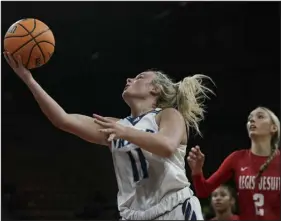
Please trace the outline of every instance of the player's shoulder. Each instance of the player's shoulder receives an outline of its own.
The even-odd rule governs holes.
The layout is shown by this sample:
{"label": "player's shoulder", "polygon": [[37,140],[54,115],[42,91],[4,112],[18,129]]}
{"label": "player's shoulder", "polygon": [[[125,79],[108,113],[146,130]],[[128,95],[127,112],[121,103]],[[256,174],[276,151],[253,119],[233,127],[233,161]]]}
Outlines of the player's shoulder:
{"label": "player's shoulder", "polygon": [[242,157],[250,155],[249,154],[249,150],[247,149],[243,149],[241,150],[237,150],[233,152],[229,155],[229,157],[236,158],[240,159]]}
{"label": "player's shoulder", "polygon": [[159,111],[157,115],[158,115],[160,119],[163,118],[172,118],[170,117],[177,118],[182,120],[184,119],[182,115],[177,109],[173,108],[166,108],[164,109],[160,111]]}
{"label": "player's shoulder", "polygon": [[157,125],[159,125],[164,122],[166,122],[168,124],[172,122],[175,122],[179,124],[185,125],[185,121],[182,115],[177,109],[173,108],[167,108],[163,109],[159,112],[156,114],[155,118]]}
{"label": "player's shoulder", "polygon": [[162,114],[175,115],[179,115],[177,114],[181,115],[181,114],[177,109],[173,108],[165,108],[160,110],[162,111],[158,113]]}

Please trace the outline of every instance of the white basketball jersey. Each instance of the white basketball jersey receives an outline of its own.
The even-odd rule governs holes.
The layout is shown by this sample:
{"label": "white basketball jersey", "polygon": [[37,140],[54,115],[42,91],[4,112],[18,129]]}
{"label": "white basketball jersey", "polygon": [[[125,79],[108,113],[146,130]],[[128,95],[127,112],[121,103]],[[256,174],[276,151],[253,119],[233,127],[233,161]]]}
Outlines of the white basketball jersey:
{"label": "white basketball jersey", "polygon": [[[164,210],[168,210],[173,209],[167,207],[173,207],[180,203],[193,194],[189,188],[190,184],[186,176],[184,159],[186,152],[186,146],[181,144],[170,158],[164,158],[151,153],[145,150],[140,147],[121,139],[119,139],[112,142],[111,148],[117,181],[119,190],[118,195],[118,205],[121,216],[127,219],[139,219],[145,217],[146,210],[155,213],[160,213]],[[119,121],[120,124],[133,127],[136,129],[153,133],[158,133],[159,129],[155,119],[156,114],[162,110],[158,108],[154,110],[136,118],[128,117]]]}

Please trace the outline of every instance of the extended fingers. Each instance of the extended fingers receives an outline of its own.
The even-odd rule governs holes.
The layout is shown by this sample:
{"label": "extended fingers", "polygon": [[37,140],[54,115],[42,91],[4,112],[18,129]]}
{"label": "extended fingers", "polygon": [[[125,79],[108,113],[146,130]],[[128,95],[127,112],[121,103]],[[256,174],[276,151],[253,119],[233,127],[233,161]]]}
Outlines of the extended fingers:
{"label": "extended fingers", "polygon": [[94,122],[98,124],[103,127],[110,127],[113,125],[110,123],[104,122],[100,120],[96,119],[94,119]]}
{"label": "extended fingers", "polygon": [[109,119],[96,114],[93,114],[93,117],[98,120],[104,122],[110,123],[112,121],[110,120]]}
{"label": "extended fingers", "polygon": [[13,68],[17,68],[18,66],[18,65],[14,58],[10,53],[11,52],[5,52],[5,57],[9,65]]}
{"label": "extended fingers", "polygon": [[187,160],[191,160],[194,161],[199,160],[204,158],[204,154],[200,151],[200,147],[199,146],[195,146],[194,148],[193,146],[189,152],[187,159]]}
{"label": "extended fingers", "polygon": [[190,164],[191,163],[195,162],[196,160],[193,158],[189,156],[188,155],[187,160]]}
{"label": "extended fingers", "polygon": [[114,131],[114,129],[108,128],[104,129],[99,129],[99,131],[107,134],[112,134]]}
{"label": "extended fingers", "polygon": [[195,161],[197,159],[197,155],[192,151],[190,151],[188,155],[188,158],[186,159],[191,160]]}
{"label": "extended fingers", "polygon": [[116,136],[117,135],[113,133],[111,134],[110,134],[107,141],[109,142],[113,141]]}
{"label": "extended fingers", "polygon": [[8,58],[7,53],[5,50],[3,53],[5,60],[9,63],[10,63]]}
{"label": "extended fingers", "polygon": [[4,57],[8,64],[12,67],[12,65],[11,61],[9,57],[9,53],[5,51],[3,53]]}
{"label": "extended fingers", "polygon": [[18,55],[17,58],[17,64],[19,67],[23,67],[22,59],[20,55]]}
{"label": "extended fingers", "polygon": [[194,146],[196,147],[192,147],[190,152],[195,155],[195,156],[200,158],[204,157],[204,155],[201,151],[199,146]]}

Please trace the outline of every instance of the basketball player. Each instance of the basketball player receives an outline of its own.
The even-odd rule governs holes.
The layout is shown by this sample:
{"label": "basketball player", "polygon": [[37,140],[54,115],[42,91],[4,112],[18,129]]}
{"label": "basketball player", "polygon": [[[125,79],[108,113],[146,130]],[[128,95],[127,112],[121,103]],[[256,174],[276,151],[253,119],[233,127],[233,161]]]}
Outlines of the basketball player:
{"label": "basketball player", "polygon": [[118,207],[123,220],[203,220],[200,203],[191,190],[189,182],[185,174],[184,160],[188,138],[188,127],[193,127],[200,133],[198,124],[203,118],[202,98],[208,97],[206,93],[212,91],[201,84],[204,79],[209,77],[202,75],[196,75],[184,78],[180,83],[173,83],[164,73],[157,71],[146,71],[128,79],[122,95],[124,100],[131,109],[131,116],[121,119],[105,117],[94,115],[94,119],[90,117],[77,114],[68,114],[48,95],[34,79],[29,70],[24,68],[20,57],[15,61],[8,52],[4,52],[5,58],[14,71],[29,88],[44,114],[57,128],[73,134],[87,141],[110,147],[112,154],[118,186]]}
{"label": "basketball player", "polygon": [[233,214],[235,206],[235,198],[233,192],[233,191],[229,186],[223,185],[221,185],[213,191],[211,195],[211,205],[215,213],[215,217],[210,220],[239,220],[239,216]]}
{"label": "basketball player", "polygon": [[278,150],[280,137],[280,122],[276,115],[270,109],[263,107],[258,107],[250,113],[247,124],[248,133],[251,140],[251,148],[243,150],[235,151],[226,158],[219,168],[209,179],[205,180],[202,170],[204,160],[204,156],[199,147],[192,148],[187,159],[193,175],[193,181],[196,192],[199,197],[207,197],[215,188],[224,183],[232,177],[235,179],[236,185],[238,192],[238,200],[241,220],[280,220],[280,151]]}

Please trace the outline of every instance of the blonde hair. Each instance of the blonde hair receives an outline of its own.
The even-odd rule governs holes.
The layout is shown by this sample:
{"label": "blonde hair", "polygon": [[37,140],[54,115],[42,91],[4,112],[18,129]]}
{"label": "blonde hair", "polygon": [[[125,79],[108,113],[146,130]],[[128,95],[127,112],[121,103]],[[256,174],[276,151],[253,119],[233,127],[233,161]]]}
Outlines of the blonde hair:
{"label": "blonde hair", "polygon": [[194,76],[185,77],[182,81],[175,83],[165,74],[160,71],[149,70],[154,72],[156,76],[153,80],[152,83],[160,89],[160,93],[157,102],[157,107],[165,109],[172,107],[177,109],[182,115],[188,127],[194,128],[199,135],[202,136],[199,127],[199,122],[204,119],[204,103],[205,99],[210,97],[206,94],[209,92],[213,94],[215,93],[212,90],[202,84],[203,79],[208,79],[214,84],[211,78],[205,75],[200,74],[192,75]]}
{"label": "blonde hair", "polygon": [[272,160],[273,160],[275,156],[278,151],[279,144],[280,140],[280,122],[277,116],[269,109],[265,107],[257,107],[267,112],[272,122],[277,128],[277,129],[276,133],[274,133],[271,139],[271,152],[264,164],[262,164],[256,177],[259,178],[262,174],[267,168]]}

